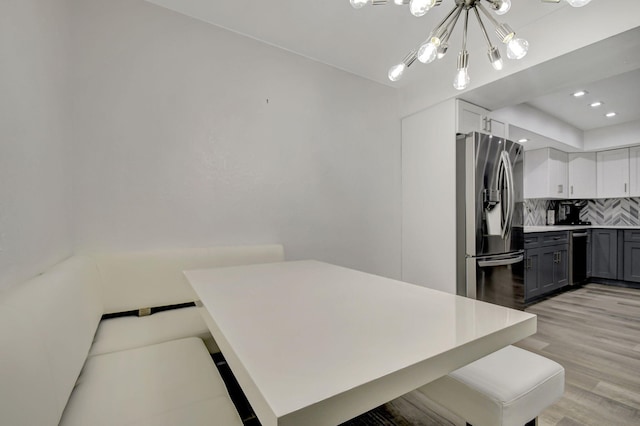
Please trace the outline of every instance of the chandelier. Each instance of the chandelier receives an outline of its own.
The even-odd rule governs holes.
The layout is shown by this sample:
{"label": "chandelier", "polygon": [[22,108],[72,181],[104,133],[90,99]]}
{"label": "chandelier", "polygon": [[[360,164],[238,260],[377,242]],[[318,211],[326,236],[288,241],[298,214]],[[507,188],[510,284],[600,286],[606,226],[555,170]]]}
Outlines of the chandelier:
{"label": "chandelier", "polygon": [[[462,47],[457,59],[457,71],[452,85],[458,90],[463,90],[468,87],[470,80],[468,69],[467,32],[470,12],[475,15],[488,48],[487,54],[490,62],[494,69],[500,71],[504,65],[499,49],[492,44],[481,16],[483,14],[493,26],[500,42],[506,45],[506,51],[508,59],[522,59],[527,53],[529,44],[526,40],[516,37],[516,33],[508,24],[498,22],[482,3],[484,1],[496,15],[502,15],[508,12],[511,6],[511,0],[451,0],[455,5],[439,24],[430,32],[428,37],[421,45],[414,49],[398,64],[391,67],[388,73],[388,78],[392,81],[398,81],[407,69],[417,60],[426,64],[430,63],[445,56],[447,51],[449,39],[464,10],[463,36]],[[444,0],[391,0],[398,6],[408,5],[411,14],[417,17],[423,16],[431,9],[440,5]],[[351,5],[357,9],[369,4],[376,6],[389,4],[389,0],[350,0]],[[574,7],[582,7],[592,0],[564,0]],[[543,2],[558,3],[562,0],[541,0]]]}

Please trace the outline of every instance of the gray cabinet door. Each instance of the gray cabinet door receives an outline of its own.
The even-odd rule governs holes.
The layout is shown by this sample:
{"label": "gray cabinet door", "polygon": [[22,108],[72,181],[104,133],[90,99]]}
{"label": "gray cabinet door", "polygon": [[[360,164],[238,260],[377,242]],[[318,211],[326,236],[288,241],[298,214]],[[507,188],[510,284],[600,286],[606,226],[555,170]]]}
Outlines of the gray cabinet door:
{"label": "gray cabinet door", "polygon": [[555,266],[554,273],[555,288],[560,288],[565,286],[569,284],[568,277],[569,266],[568,263],[568,245],[560,245],[555,247],[557,259],[554,265]]}
{"label": "gray cabinet door", "polygon": [[618,244],[617,237],[617,230],[605,229],[592,229],[592,244],[592,277],[612,279],[617,279],[617,248]]}
{"label": "gray cabinet door", "polygon": [[557,288],[556,281],[556,267],[557,251],[555,246],[551,246],[540,248],[538,280],[539,279],[540,294],[545,294]]}
{"label": "gray cabinet door", "polygon": [[624,243],[624,281],[640,282],[640,242],[630,242],[628,241]]}
{"label": "gray cabinet door", "polygon": [[525,300],[529,300],[541,295],[541,289],[539,283],[540,253],[540,249],[532,249],[526,250],[525,259]]}

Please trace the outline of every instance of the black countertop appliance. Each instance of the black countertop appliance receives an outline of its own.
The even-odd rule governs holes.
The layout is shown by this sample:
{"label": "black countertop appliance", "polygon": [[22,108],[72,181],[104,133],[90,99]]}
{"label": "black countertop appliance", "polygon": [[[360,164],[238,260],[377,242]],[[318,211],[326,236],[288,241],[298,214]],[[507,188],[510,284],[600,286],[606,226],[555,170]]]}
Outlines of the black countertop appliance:
{"label": "black countertop appliance", "polygon": [[581,201],[563,201],[558,203],[557,208],[557,212],[556,216],[558,225],[573,225],[588,224],[580,220],[580,212],[586,203]]}

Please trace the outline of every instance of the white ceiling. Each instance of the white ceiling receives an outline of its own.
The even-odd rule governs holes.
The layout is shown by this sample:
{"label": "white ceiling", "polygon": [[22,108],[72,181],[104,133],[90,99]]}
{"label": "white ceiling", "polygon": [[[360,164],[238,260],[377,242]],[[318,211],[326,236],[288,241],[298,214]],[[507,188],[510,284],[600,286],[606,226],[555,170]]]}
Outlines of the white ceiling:
{"label": "white ceiling", "polygon": [[[392,83],[386,78],[389,66],[401,61],[408,51],[419,45],[453,6],[453,0],[448,0],[420,19],[410,15],[407,8],[391,4],[384,6],[367,6],[358,10],[353,9],[347,0],[271,0],[146,0],[156,4],[355,74],[382,84],[400,88],[410,87],[437,76],[451,81],[455,69],[456,53],[461,42],[461,22],[451,38],[449,54],[442,60],[426,66],[415,62],[401,82]],[[613,77],[614,71],[595,73],[587,69],[584,75],[607,75],[603,81],[586,81],[584,76],[576,74],[574,81],[589,92],[588,98],[577,100],[568,96],[572,89],[570,84],[558,84],[552,72],[547,85],[544,81],[535,81],[539,87],[563,88],[554,93],[537,91],[536,97],[514,99],[513,103],[526,102],[582,130],[590,129],[640,119],[640,72],[636,71]],[[567,6],[564,2],[560,4],[543,3],[538,0],[520,1],[514,0],[511,11],[497,20],[507,22],[515,29],[536,25],[543,18]],[[485,57],[486,46],[474,17],[470,17],[468,50],[472,52],[470,60],[481,62],[477,67],[490,67]],[[614,109],[619,115],[613,119],[605,119],[599,111],[592,110],[584,103],[595,97],[605,102],[605,110]],[[481,88],[473,93],[467,93],[462,97],[471,100],[483,93],[487,95],[478,103],[490,108],[492,94]],[[520,95],[517,88],[492,84],[492,91],[511,93],[516,98]],[[484,21],[491,33],[491,23]],[[632,55],[637,53],[637,40]],[[472,53],[480,50],[482,55]]]}
{"label": "white ceiling", "polygon": [[[590,130],[615,124],[638,120],[640,116],[640,70],[634,70],[625,73],[594,82],[577,85],[571,89],[545,95],[528,101],[531,106],[546,112],[575,127],[584,130]],[[581,97],[571,96],[579,90],[586,90],[587,94]],[[601,101],[603,105],[596,108],[589,107],[594,101]],[[604,116],[609,112],[616,112],[617,116],[610,118]]]}

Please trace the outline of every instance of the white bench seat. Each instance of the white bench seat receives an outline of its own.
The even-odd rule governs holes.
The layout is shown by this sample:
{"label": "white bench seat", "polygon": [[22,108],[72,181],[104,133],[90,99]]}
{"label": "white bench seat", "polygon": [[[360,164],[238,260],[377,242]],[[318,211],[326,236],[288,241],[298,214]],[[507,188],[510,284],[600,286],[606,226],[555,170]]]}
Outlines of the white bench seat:
{"label": "white bench seat", "polygon": [[95,356],[88,358],[65,409],[60,424],[64,426],[154,424],[166,424],[172,417],[178,424],[188,426],[211,425],[212,421],[221,425],[243,425],[229,397],[224,383],[211,359],[210,355],[200,338],[187,338],[134,349]]}
{"label": "white bench seat", "polygon": [[91,256],[76,255],[58,264],[35,278],[0,293],[0,425],[22,426],[91,425],[188,425],[243,425],[207,348],[215,352],[214,345],[206,346],[201,338],[213,341],[200,313],[202,308],[192,307],[158,312],[146,317],[131,316],[100,320],[106,314],[115,314],[135,310],[193,303],[196,297],[182,273],[183,269],[279,261],[283,259],[283,248],[279,244],[242,247],[217,247],[138,253],[116,253]]}
{"label": "white bench seat", "polygon": [[564,368],[552,360],[513,346],[508,346],[457,370],[419,389],[421,393],[474,426],[521,426],[533,420],[546,408],[558,400],[564,392]]}

